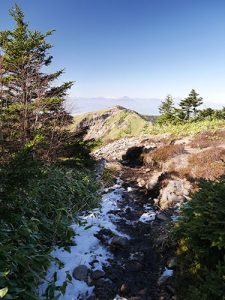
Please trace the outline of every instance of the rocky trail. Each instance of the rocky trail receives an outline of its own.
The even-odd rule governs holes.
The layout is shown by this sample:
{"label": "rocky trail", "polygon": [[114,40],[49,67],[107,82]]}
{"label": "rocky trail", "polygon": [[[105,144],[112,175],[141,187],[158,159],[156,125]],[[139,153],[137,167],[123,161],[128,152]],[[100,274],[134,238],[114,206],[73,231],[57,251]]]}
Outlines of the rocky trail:
{"label": "rocky trail", "polygon": [[158,236],[161,229],[161,224],[167,222],[170,218],[156,211],[149,202],[149,195],[145,194],[135,187],[118,178],[116,184],[110,188],[104,190],[102,197],[100,208],[80,215],[78,224],[71,225],[75,232],[74,242],[75,246],[70,247],[69,251],[59,248],[52,253],[52,256],[60,260],[65,264],[60,269],[56,264],[52,264],[44,281],[39,288],[40,294],[40,298],[47,286],[47,282],[52,280],[55,275],[56,279],[55,286],[61,286],[67,279],[67,284],[63,295],[61,292],[55,292],[56,299],[67,300],[120,300],[143,300],[166,299],[173,299],[174,289],[173,285],[168,282],[173,273],[172,269],[165,268],[165,258],[160,257],[160,252],[154,247],[155,241],[155,236]]}
{"label": "rocky trail", "polygon": [[[96,172],[101,177],[105,170],[114,170],[113,174],[117,178],[114,185],[101,191],[102,197],[99,208],[80,214],[75,223],[71,225],[75,234],[73,241],[75,245],[68,249],[58,248],[50,254],[64,263],[60,268],[57,264],[52,264],[44,281],[40,287],[40,299],[45,299],[41,296],[54,277],[54,296],[47,299],[74,300],[176,300],[176,258],[174,253],[176,246],[169,236],[169,228],[179,214],[179,209],[181,205],[189,200],[189,194],[192,188],[192,183],[187,179],[176,174],[176,168],[184,166],[190,156],[205,150],[190,147],[190,139],[177,140],[175,146],[173,141],[160,139],[152,142],[152,140],[131,138],[116,141],[101,148],[93,154],[99,163]],[[161,165],[156,165],[151,161],[145,165],[140,163],[140,155],[158,150],[158,154],[164,147],[183,150],[174,156],[164,159]],[[173,166],[172,173],[169,167]]]}

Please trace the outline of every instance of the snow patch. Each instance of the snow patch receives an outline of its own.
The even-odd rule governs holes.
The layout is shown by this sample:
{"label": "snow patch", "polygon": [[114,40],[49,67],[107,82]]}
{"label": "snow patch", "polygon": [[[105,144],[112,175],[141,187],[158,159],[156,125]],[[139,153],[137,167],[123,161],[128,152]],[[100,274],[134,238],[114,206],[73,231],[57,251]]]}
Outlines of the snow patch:
{"label": "snow patch", "polygon": [[[95,209],[88,213],[84,213],[80,215],[78,224],[72,224],[71,226],[75,233],[73,240],[76,246],[71,246],[67,252],[64,248],[57,248],[50,254],[55,258],[59,259],[64,264],[62,268],[60,268],[54,263],[52,263],[44,280],[39,287],[40,300],[43,294],[53,277],[55,272],[57,273],[57,277],[56,286],[61,286],[64,282],[68,273],[72,276],[73,269],[80,265],[85,265],[92,270],[101,269],[103,265],[108,265],[108,258],[112,258],[112,254],[104,247],[99,242],[95,235],[101,228],[109,229],[117,235],[128,237],[127,235],[123,234],[116,229],[116,225],[112,223],[116,219],[110,214],[108,214],[109,211],[118,209],[118,204],[122,199],[121,195],[123,191],[120,182],[113,186],[114,190],[102,196],[101,206],[99,209]],[[59,292],[55,292],[55,296],[60,295],[58,299],[63,300],[73,300],[82,299],[92,294],[94,287],[92,286],[88,286],[86,282],[76,280],[72,277],[72,282],[67,285],[65,294],[63,295]],[[95,264],[91,264],[94,260]]]}
{"label": "snow patch", "polygon": [[152,211],[148,211],[150,212],[143,213],[139,219],[140,222],[144,223],[148,223],[155,220],[156,213]]}
{"label": "snow patch", "polygon": [[166,268],[165,269],[162,275],[160,276],[163,277],[167,277],[165,278],[170,277],[173,275],[173,270]]}

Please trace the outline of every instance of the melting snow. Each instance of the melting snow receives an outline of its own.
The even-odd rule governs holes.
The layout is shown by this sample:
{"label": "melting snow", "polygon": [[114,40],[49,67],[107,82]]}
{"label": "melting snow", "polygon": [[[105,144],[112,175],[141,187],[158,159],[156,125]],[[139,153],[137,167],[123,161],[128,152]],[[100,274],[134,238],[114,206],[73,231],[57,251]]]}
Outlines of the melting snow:
{"label": "melting snow", "polygon": [[151,221],[155,220],[155,214],[156,216],[155,212],[151,211],[149,212],[143,213],[139,219],[140,222],[145,223],[149,223]]}
{"label": "melting snow", "polygon": [[[71,226],[76,234],[74,238],[75,246],[70,247],[70,253],[62,248],[57,248],[50,254],[54,257],[63,262],[64,266],[60,269],[53,262],[49,269],[44,282],[40,285],[39,290],[40,299],[48,284],[46,282],[52,280],[54,272],[57,272],[57,279],[56,286],[61,286],[66,279],[66,271],[72,276],[73,269],[80,265],[85,265],[89,268],[96,269],[102,269],[102,266],[108,264],[108,259],[112,257],[112,254],[104,247],[100,244],[98,239],[94,235],[102,228],[110,229],[116,234],[122,236],[126,236],[117,231],[116,227],[112,222],[116,218],[107,212],[118,209],[118,202],[121,201],[122,188],[120,182],[113,186],[114,190],[102,196],[101,208],[92,210],[89,214],[80,216],[79,219],[79,224],[74,224]],[[83,281],[79,281],[72,278],[72,282],[68,283],[65,294],[59,297],[60,300],[76,300],[87,296],[91,294],[94,287],[89,286]],[[97,261],[92,268],[90,263],[94,261]],[[59,296],[59,292],[56,292],[55,296]]]}

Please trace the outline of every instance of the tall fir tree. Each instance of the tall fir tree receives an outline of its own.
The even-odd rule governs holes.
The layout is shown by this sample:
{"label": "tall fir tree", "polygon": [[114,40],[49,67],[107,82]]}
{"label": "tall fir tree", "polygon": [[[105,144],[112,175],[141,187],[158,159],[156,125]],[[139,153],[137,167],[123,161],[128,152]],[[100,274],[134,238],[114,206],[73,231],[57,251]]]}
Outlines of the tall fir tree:
{"label": "tall fir tree", "polygon": [[54,81],[62,75],[65,70],[60,70],[53,73],[47,74],[43,72],[43,68],[50,65],[53,58],[48,52],[53,46],[46,41],[47,37],[51,36],[53,31],[42,33],[38,31],[31,31],[24,19],[24,15],[21,9],[17,5],[9,12],[16,24],[13,30],[0,31],[0,48],[1,52],[0,61],[0,86],[1,130],[0,141],[3,152],[6,156],[17,151],[27,145],[35,145],[38,141],[42,140],[42,155],[45,155],[48,160],[55,156],[61,140],[63,136],[62,128],[71,122],[71,116],[66,112],[63,104],[68,90],[72,87],[73,82],[66,82],[58,86],[54,85]]}
{"label": "tall fir tree", "polygon": [[199,107],[203,102],[203,98],[201,97],[197,97],[200,95],[193,89],[192,89],[188,97],[180,101],[180,106],[182,109],[185,115],[185,119],[188,120],[190,119],[192,115],[195,117],[197,112],[197,107]]}

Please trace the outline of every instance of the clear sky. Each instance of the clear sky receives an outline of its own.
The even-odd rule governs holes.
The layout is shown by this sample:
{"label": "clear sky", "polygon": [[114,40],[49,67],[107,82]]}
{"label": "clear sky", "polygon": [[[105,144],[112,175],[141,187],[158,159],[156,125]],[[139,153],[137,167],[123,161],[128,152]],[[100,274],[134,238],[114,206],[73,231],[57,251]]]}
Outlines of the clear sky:
{"label": "clear sky", "polygon": [[[164,98],[168,93],[177,98],[186,96],[192,88],[196,89],[206,101],[216,104],[225,105],[225,0],[59,0],[18,0],[17,2],[22,8],[32,28],[44,31],[51,29],[56,29],[54,36],[51,40],[54,45],[53,54],[55,58],[51,69],[66,67],[66,73],[63,80],[75,80],[76,83],[71,91],[71,96],[82,97],[109,97]],[[0,30],[13,26],[7,11],[15,1],[7,0],[0,0]]]}

